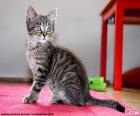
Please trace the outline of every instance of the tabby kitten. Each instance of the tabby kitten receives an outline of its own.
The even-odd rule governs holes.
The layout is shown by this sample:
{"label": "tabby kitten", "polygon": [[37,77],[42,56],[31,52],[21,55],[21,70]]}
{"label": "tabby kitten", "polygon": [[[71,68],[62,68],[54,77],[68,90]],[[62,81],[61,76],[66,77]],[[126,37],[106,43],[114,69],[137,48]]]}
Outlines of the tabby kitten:
{"label": "tabby kitten", "polygon": [[51,11],[47,16],[38,15],[34,9],[31,5],[28,9],[27,14],[26,20],[28,33],[29,35],[28,42],[27,55],[27,59],[31,70],[33,74],[33,82],[30,94],[26,97],[24,99],[24,103],[32,103],[37,101],[39,93],[45,84],[46,83],[52,92],[52,96],[51,103],[58,103],[71,104],[79,106],[82,106],[88,104],[97,105],[105,107],[109,107],[117,110],[121,112],[125,112],[125,108],[122,105],[115,101],[111,100],[103,100],[97,99],[91,96],[89,92],[89,88],[87,76],[86,72],[84,68],[84,67],[80,61],[73,53],[68,50],[58,46],[55,42],[55,29],[56,13],[56,9]]}

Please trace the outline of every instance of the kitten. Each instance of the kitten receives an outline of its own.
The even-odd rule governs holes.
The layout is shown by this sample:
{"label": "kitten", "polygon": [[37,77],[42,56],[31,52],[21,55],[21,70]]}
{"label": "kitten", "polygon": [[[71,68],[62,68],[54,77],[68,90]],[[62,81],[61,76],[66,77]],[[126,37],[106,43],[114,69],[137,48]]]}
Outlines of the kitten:
{"label": "kitten", "polygon": [[110,100],[103,100],[97,99],[91,96],[89,92],[89,88],[87,75],[83,65],[79,59],[71,52],[68,50],[58,46],[55,42],[55,31],[56,13],[56,9],[52,10],[47,16],[38,15],[34,9],[33,7],[29,6],[26,19],[28,34],[29,34],[28,43],[27,54],[27,58],[29,65],[30,68],[33,74],[33,82],[31,91],[29,95],[30,96],[25,97],[24,99],[24,103],[32,103],[37,101],[39,93],[47,81],[48,88],[49,87],[52,92],[52,96],[51,103],[59,103],[70,104],[74,105],[81,106],[88,104],[97,105],[105,107],[109,107],[117,110],[121,112],[125,112],[125,108],[120,104],[116,101]]}

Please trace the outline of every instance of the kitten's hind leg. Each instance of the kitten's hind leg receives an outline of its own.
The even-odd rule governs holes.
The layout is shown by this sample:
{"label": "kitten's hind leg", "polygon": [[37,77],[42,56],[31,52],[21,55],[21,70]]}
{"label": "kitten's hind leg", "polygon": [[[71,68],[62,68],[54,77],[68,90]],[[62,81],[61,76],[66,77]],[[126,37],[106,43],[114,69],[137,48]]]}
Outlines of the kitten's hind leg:
{"label": "kitten's hind leg", "polygon": [[55,96],[53,96],[50,102],[53,104],[63,104],[63,100],[60,99]]}
{"label": "kitten's hind leg", "polygon": [[38,97],[39,94],[44,85],[45,84],[39,81],[34,81],[32,86],[31,91],[29,95],[30,96],[25,97],[24,99],[24,103],[33,103],[37,101]]}
{"label": "kitten's hind leg", "polygon": [[80,93],[79,90],[76,90],[72,88],[65,88],[65,92],[66,100],[65,99],[66,103],[78,106],[84,106],[85,104],[83,97]]}

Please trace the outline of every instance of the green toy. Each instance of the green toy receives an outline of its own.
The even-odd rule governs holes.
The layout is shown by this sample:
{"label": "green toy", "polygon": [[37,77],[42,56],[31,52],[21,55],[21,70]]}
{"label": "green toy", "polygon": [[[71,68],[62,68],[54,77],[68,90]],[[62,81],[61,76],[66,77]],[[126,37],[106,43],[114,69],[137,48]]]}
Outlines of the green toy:
{"label": "green toy", "polygon": [[104,78],[99,76],[95,76],[97,77],[89,77],[88,79],[89,83],[89,87],[91,90],[100,91],[104,91],[106,88],[106,83],[104,82]]}

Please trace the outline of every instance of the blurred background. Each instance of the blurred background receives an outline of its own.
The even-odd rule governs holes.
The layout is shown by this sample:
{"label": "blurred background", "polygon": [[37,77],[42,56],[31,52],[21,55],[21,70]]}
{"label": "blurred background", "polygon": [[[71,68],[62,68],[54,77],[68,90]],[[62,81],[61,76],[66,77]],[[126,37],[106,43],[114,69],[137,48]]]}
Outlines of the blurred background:
{"label": "blurred background", "polygon": [[[59,44],[60,44],[68,48],[76,54],[83,62],[87,70],[88,76],[98,76],[100,67],[100,57],[101,23],[101,19],[100,14],[101,10],[104,6],[107,0],[69,0],[71,1],[63,0],[6,0],[0,0],[0,77],[9,78],[14,78],[12,77],[21,78],[29,78],[30,74],[27,62],[26,61],[26,51],[28,34],[27,33],[25,20],[26,18],[26,14],[28,6],[31,5],[35,8],[38,13],[45,15],[51,10],[58,7],[58,15],[56,27],[56,31],[59,37]],[[124,28],[124,42],[123,65],[123,72],[124,72],[134,67],[140,66],[140,26],[130,26],[126,25]],[[114,25],[110,25],[109,28],[108,37],[107,74],[107,80],[113,81],[113,74],[114,40]]]}

